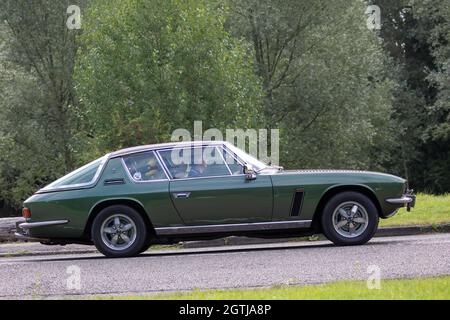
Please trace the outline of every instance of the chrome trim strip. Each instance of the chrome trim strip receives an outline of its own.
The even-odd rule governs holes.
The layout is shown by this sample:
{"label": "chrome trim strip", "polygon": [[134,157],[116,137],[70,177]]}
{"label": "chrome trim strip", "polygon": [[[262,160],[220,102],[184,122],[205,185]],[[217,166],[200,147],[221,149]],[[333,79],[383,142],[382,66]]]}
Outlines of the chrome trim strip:
{"label": "chrome trim strip", "polygon": [[20,228],[26,230],[41,227],[50,226],[67,224],[70,221],[68,220],[53,220],[53,221],[33,222],[27,222],[21,223],[17,226]]}
{"label": "chrome trim strip", "polygon": [[242,167],[245,167],[245,162],[241,159],[233,152],[227,148],[228,147],[224,144],[223,143],[222,147],[225,153],[226,153],[236,160]]}
{"label": "chrome trim strip", "polygon": [[228,164],[227,164],[225,159],[223,155],[224,150],[222,147],[220,151],[218,146],[213,147],[215,148],[216,152],[218,152],[220,154],[221,158],[227,169],[229,173],[229,175],[232,175],[231,169],[230,169]]}
{"label": "chrome trim strip", "polygon": [[111,158],[115,158],[138,153],[147,152],[145,151],[169,150],[173,148],[179,148],[195,146],[210,146],[221,145],[228,142],[224,141],[220,141],[210,140],[212,141],[204,140],[197,141],[177,141],[168,143],[147,145],[134,147],[126,149],[120,150],[115,151],[111,153]]}
{"label": "chrome trim strip", "polygon": [[166,165],[158,151],[159,150],[155,150],[153,151],[158,160],[161,165],[163,170],[164,170],[166,176],[169,181],[173,179],[172,178],[171,174],[168,169]]}
{"label": "chrome trim strip", "polygon": [[412,198],[408,196],[403,196],[400,198],[391,198],[385,199],[386,202],[392,204],[401,204],[405,205],[409,203],[413,202],[413,198]]}
{"label": "chrome trim strip", "polygon": [[160,153],[160,150],[156,150],[153,152],[155,152],[158,158],[161,162],[165,171],[167,176],[168,176],[169,180],[175,180],[172,175],[166,164],[163,159]]}
{"label": "chrome trim strip", "polygon": [[206,225],[194,226],[169,227],[155,228],[156,233],[160,236],[192,234],[211,233],[228,232],[251,231],[264,231],[275,230],[294,229],[307,228],[311,226],[312,220],[293,220],[291,221],[285,221],[267,222],[253,223],[231,224]]}
{"label": "chrome trim strip", "polygon": [[218,178],[229,178],[234,177],[245,176],[245,174],[240,174],[238,175],[231,175],[215,176],[197,177],[187,178],[171,179],[172,182],[178,181],[193,180],[205,179]]}

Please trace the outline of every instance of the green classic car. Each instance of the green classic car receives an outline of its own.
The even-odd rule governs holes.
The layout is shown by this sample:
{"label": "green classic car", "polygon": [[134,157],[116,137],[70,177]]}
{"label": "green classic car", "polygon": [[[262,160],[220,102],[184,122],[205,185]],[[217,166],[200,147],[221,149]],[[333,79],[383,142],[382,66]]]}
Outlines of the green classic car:
{"label": "green classic car", "polygon": [[415,197],[407,187],[407,180],[391,175],[373,172],[342,170],[289,170],[264,164],[227,142],[211,141],[206,142],[180,142],[134,147],[113,152],[74,171],[41,189],[24,202],[23,214],[25,221],[18,223],[16,236],[20,238],[34,238],[45,244],[94,243],[100,252],[109,257],[134,256],[146,250],[154,243],[174,243],[187,240],[210,239],[232,235],[256,237],[294,237],[323,232],[327,238],[338,245],[352,245],[363,244],[370,240],[377,230],[379,218],[392,217],[400,207],[414,207]]}

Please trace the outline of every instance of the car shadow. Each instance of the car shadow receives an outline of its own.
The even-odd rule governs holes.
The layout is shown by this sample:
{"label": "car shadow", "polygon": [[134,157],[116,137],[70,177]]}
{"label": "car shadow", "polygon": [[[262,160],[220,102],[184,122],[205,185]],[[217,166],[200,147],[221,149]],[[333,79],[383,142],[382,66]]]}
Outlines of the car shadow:
{"label": "car shadow", "polygon": [[[203,250],[199,249],[190,249],[170,250],[159,252],[155,252],[147,251],[135,257],[119,258],[111,258],[103,256],[99,253],[94,256],[91,254],[83,254],[73,257],[68,256],[62,257],[52,257],[25,259],[15,260],[22,262],[52,262],[75,261],[106,260],[137,259],[157,257],[182,256],[205,255],[223,253],[252,252],[256,252],[260,251],[264,252],[282,250],[298,250],[338,248],[344,248],[342,247],[338,247],[331,243],[324,243],[320,241],[322,243],[316,243],[312,242],[311,244],[300,243],[297,245],[292,245],[291,243],[287,243],[276,245],[265,246],[260,244],[253,247],[246,245],[241,247],[237,246],[210,247]],[[400,241],[369,242],[363,246],[391,245]],[[79,256],[81,255],[90,255],[88,256]]]}

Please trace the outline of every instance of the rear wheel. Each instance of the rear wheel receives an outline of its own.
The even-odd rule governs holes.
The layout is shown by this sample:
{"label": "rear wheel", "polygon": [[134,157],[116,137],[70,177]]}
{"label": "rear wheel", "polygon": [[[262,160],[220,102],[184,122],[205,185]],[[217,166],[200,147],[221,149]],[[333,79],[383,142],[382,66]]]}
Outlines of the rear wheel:
{"label": "rear wheel", "polygon": [[364,244],[372,238],[378,227],[378,223],[379,219],[377,209],[374,203],[366,196],[357,192],[342,192],[331,198],[325,206],[321,220],[323,232],[329,240],[338,245],[355,245]]}
{"label": "rear wheel", "polygon": [[110,257],[126,257],[138,255],[141,251],[146,243],[147,235],[146,225],[140,214],[130,207],[122,205],[113,205],[102,210],[94,220],[91,231],[93,240],[96,247],[103,255]]}

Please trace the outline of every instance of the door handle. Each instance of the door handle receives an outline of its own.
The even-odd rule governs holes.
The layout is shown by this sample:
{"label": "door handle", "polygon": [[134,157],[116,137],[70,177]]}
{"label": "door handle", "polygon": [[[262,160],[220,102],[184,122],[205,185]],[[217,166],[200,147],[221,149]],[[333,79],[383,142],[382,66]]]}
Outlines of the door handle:
{"label": "door handle", "polygon": [[180,193],[175,193],[173,194],[175,198],[179,199],[188,198],[189,198],[190,194],[190,192],[182,192]]}

